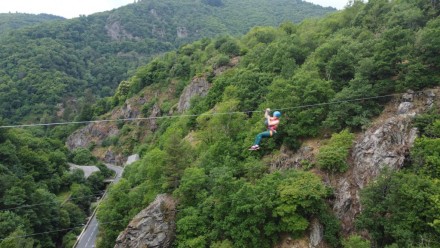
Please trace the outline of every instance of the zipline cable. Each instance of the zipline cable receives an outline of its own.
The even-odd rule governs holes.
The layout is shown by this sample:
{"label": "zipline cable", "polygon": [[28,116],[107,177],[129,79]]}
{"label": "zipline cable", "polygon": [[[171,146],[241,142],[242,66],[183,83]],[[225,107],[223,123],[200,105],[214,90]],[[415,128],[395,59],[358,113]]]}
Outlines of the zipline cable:
{"label": "zipline cable", "polygon": [[[107,122],[130,121],[137,121],[157,119],[178,118],[190,117],[207,116],[221,115],[242,114],[247,114],[251,113],[264,112],[263,110],[258,110],[254,111],[236,111],[228,112],[208,113],[196,114],[176,115],[149,117],[124,118],[118,119],[107,119],[99,120],[79,121],[60,122],[46,123],[36,123],[26,124],[10,125],[6,125],[0,126],[0,129],[13,128],[37,127],[48,126],[66,125],[75,124],[81,124],[100,123]],[[390,94],[377,96],[357,98],[353,99],[347,99],[314,104],[300,105],[293,107],[281,108],[273,109],[276,110],[288,110],[304,108],[308,108],[320,106],[330,105],[343,103],[360,101],[377,99],[390,97],[405,94],[403,93],[396,93]]]}
{"label": "zipline cable", "polygon": [[[218,115],[243,114],[250,113],[263,112],[265,111],[236,111],[234,112],[230,112],[208,113],[204,114],[182,115],[163,116],[157,117],[134,118],[130,118],[107,120],[81,121],[63,122],[53,123],[33,124],[11,125],[0,126],[0,128],[18,128],[40,126],[52,126],[59,125],[80,124],[121,121],[128,121],[145,120],[158,119],[173,118],[192,117]],[[382,98],[391,97],[404,94],[405,93],[397,93],[391,94],[378,96],[358,98],[354,99],[350,99],[313,104],[305,105],[301,105],[293,107],[285,108],[279,108],[274,110],[286,110],[304,108],[336,104],[342,103],[359,101],[377,99]],[[80,225],[75,227],[55,230],[51,231],[36,233],[4,238],[5,239],[0,239],[0,241],[11,239],[30,237],[40,235],[53,233],[57,232],[68,231],[84,227],[84,225]],[[126,220],[116,220],[99,224],[102,225],[125,221]],[[22,206],[23,208],[40,205],[46,205],[44,204],[34,204],[32,205],[26,205]],[[17,207],[15,208],[3,209],[0,211],[5,211],[20,208],[22,207]],[[126,191],[124,190],[115,190],[115,192],[120,191]],[[87,197],[89,196],[77,197],[80,198]],[[231,201],[223,201],[226,202],[233,202]]]}
{"label": "zipline cable", "polygon": [[[0,128],[17,128],[37,126],[65,125],[72,124],[76,124],[95,123],[102,122],[125,121],[144,120],[169,118],[190,117],[206,116],[215,115],[242,114],[261,112],[265,112],[257,110],[258,111],[242,111],[228,112],[210,113],[187,115],[183,115],[163,116],[157,117],[135,118],[129,118],[110,120],[100,120],[90,121],[70,122],[51,123],[41,124],[34,124],[16,125],[0,126]],[[378,96],[358,98],[354,99],[350,99],[321,103],[305,105],[301,105],[293,107],[285,108],[279,108],[274,110],[286,110],[312,107],[343,103],[350,102],[368,100],[390,97],[405,94],[403,93],[396,93],[394,94],[382,95]],[[23,205],[15,207],[3,209],[0,209],[0,211],[8,211],[23,208],[27,208],[37,206],[51,204],[49,203],[42,203],[38,204]],[[70,198],[69,200],[79,199],[88,197],[99,196],[99,194],[93,194],[75,198]],[[159,186],[159,184],[153,184],[153,186]],[[423,92],[422,90],[418,92]]]}

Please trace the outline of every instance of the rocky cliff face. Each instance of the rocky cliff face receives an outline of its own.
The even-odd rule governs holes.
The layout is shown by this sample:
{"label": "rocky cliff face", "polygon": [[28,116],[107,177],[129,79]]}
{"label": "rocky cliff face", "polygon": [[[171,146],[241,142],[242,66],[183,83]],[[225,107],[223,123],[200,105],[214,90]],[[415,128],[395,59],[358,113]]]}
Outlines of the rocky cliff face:
{"label": "rocky cliff face", "polygon": [[403,95],[400,99],[396,99],[373,124],[367,131],[359,136],[351,152],[351,167],[348,172],[339,176],[334,180],[330,180],[335,190],[336,199],[334,203],[334,210],[337,216],[342,222],[342,226],[344,233],[350,233],[354,228],[354,221],[356,216],[360,213],[361,209],[359,201],[359,192],[363,188],[370,182],[375,179],[384,168],[396,170],[401,168],[417,136],[417,131],[411,124],[413,119],[416,115],[425,111],[432,106],[436,96],[439,94],[438,89],[420,93],[409,92]]}
{"label": "rocky cliff face", "polygon": [[[318,169],[312,169],[316,174],[320,175],[325,183],[335,189],[335,198],[333,202],[333,211],[341,221],[343,234],[349,234],[354,231],[354,221],[356,217],[362,210],[360,203],[360,191],[378,176],[383,169],[397,170],[401,168],[417,136],[417,129],[413,128],[411,123],[416,115],[422,113],[432,107],[434,103],[439,101],[440,89],[435,89],[417,93],[410,91],[395,99],[387,106],[382,115],[377,118],[365,132],[358,134],[357,138],[353,145],[349,159],[350,167],[347,173],[331,175]],[[320,140],[307,140],[298,151],[294,153],[284,150],[279,154],[268,160],[271,171],[293,168],[304,168],[314,163],[315,157],[319,150]],[[294,241],[291,237],[287,237],[276,247],[326,247],[322,237],[320,224],[314,219],[309,228],[309,237]]]}
{"label": "rocky cliff face", "polygon": [[[141,140],[151,133],[155,132],[158,126],[156,117],[163,116],[160,105],[164,100],[173,101],[176,99],[170,99],[175,93],[176,86],[171,83],[168,89],[162,92],[154,87],[144,89],[143,93],[138,96],[128,99],[123,106],[115,108],[113,111],[102,118],[109,121],[92,123],[76,131],[69,136],[66,142],[66,146],[71,150],[81,147],[88,147],[93,144],[99,148],[99,151],[94,151],[95,156],[107,163],[117,164],[121,165],[125,163],[126,159],[122,152],[112,148],[113,147],[105,148],[101,147],[104,140],[113,136],[119,136],[120,132],[117,123],[117,119],[130,119],[143,117],[143,120],[129,121],[137,125],[137,134],[132,138]],[[205,75],[200,77],[194,77],[189,85],[183,91],[178,102],[167,114],[175,114],[174,111],[181,113],[190,108],[191,99],[196,96],[205,97],[211,87]],[[229,64],[218,68],[214,68],[213,75],[219,75],[236,65],[239,61],[239,57],[235,57],[230,60]],[[142,116],[142,109],[146,103],[150,103],[155,99],[156,103],[149,109],[149,116]],[[118,28],[113,29],[116,32]]]}
{"label": "rocky cliff face", "polygon": [[[85,148],[93,144],[100,146],[106,138],[119,135],[120,131],[117,125],[117,119],[124,119],[141,117],[141,107],[147,102],[149,97],[144,96],[142,97],[137,97],[127,100],[124,105],[113,110],[110,114],[102,118],[108,120],[116,120],[114,121],[110,121],[91,123],[83,128],[77,130],[68,137],[65,145],[71,150],[82,147]],[[94,154],[107,163],[118,164],[122,165],[125,161],[124,156],[120,153],[107,149],[103,154]],[[151,119],[137,123],[143,125],[146,129],[154,131],[157,127],[156,120]],[[160,115],[160,108],[155,104],[152,108],[151,113],[149,117],[155,117]]]}
{"label": "rocky cliff face", "polygon": [[190,100],[195,96],[201,96],[201,97],[205,96],[208,92],[210,87],[209,83],[205,77],[197,77],[199,78],[194,78],[190,84],[186,87],[185,88],[179,99],[179,100],[177,108],[179,113],[181,113],[190,108]]}
{"label": "rocky cliff face", "polygon": [[157,196],[154,202],[152,203],[145,209],[135,216],[128,226],[117,238],[115,248],[137,247],[160,248],[165,248],[170,247],[175,237],[175,219],[176,203],[174,199],[167,195],[163,194]]}

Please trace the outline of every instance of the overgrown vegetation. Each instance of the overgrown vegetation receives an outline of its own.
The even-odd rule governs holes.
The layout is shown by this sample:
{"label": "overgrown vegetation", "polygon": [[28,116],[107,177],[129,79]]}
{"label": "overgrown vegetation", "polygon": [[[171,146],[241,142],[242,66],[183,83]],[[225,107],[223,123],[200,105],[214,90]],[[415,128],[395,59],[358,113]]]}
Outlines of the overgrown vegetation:
{"label": "overgrown vegetation", "polygon": [[[123,180],[114,188],[98,213],[99,221],[115,223],[103,227],[100,247],[112,247],[115,239],[135,214],[153,200],[157,193],[168,192],[180,200],[177,224],[176,247],[272,247],[285,232],[297,237],[303,235],[313,217],[318,218],[325,227],[324,237],[331,246],[339,247],[369,246],[369,242],[357,236],[342,240],[337,219],[329,212],[328,200],[332,197],[331,192],[314,173],[298,170],[270,173],[261,158],[278,150],[281,145],[291,149],[298,148],[302,138],[316,137],[329,132],[338,132],[321,151],[318,160],[321,167],[333,172],[344,172],[347,168],[346,159],[354,135],[345,130],[360,131],[368,125],[371,118],[380,114],[388,98],[377,98],[354,102],[350,99],[377,97],[410,89],[417,90],[440,84],[438,54],[440,50],[439,7],[435,2],[402,0],[398,1],[371,0],[367,3],[356,1],[346,9],[320,20],[307,20],[299,24],[285,23],[278,28],[262,27],[254,28],[241,38],[221,37],[214,39],[204,39],[182,47],[176,53],[169,53],[140,68],[134,77],[125,82],[123,91],[106,100],[121,103],[147,86],[156,85],[165,87],[175,80],[189,80],[194,76],[210,79],[211,87],[207,97],[193,99],[189,114],[235,112],[229,115],[205,115],[159,121],[159,130],[140,147],[142,159],[126,169]],[[420,175],[403,172],[383,177],[365,191],[361,197],[366,210],[359,220],[359,228],[371,232],[371,244],[382,246],[393,245],[418,244],[422,237],[435,245],[439,236],[438,202],[439,188],[438,179],[430,179],[431,169],[427,174],[420,169]],[[243,114],[248,111],[263,110],[268,107],[275,109],[284,109],[277,138],[265,140],[259,153],[245,151],[254,137],[263,127],[261,114]],[[436,168],[436,148],[430,149],[437,143],[416,145],[414,156],[420,160],[419,168]],[[225,56],[239,60],[238,64],[218,76],[213,73],[217,66],[226,65]],[[438,128],[435,121],[424,128],[431,136]]]}
{"label": "overgrown vegetation", "polygon": [[[32,133],[26,130],[14,129],[9,130],[1,129],[0,135],[0,247],[71,247],[80,231],[80,227],[84,224],[89,213],[90,204],[104,187],[103,178],[111,175],[107,168],[101,168],[102,172],[94,173],[85,180],[83,170],[76,170],[70,171],[67,163],[69,155],[67,150],[61,142],[53,139],[39,137],[38,134]],[[57,195],[68,195],[59,199]]]}
{"label": "overgrown vegetation", "polygon": [[42,14],[34,15],[36,14],[15,13],[0,13],[0,34],[6,32],[21,28],[30,26],[43,23],[43,22],[64,20],[63,17],[56,16],[48,14]]}
{"label": "overgrown vegetation", "polygon": [[327,170],[331,172],[345,172],[348,168],[347,158],[348,158],[350,148],[352,147],[354,136],[354,134],[348,132],[348,130],[341,131],[343,132],[333,134],[331,138],[326,145],[320,148],[319,153],[317,157],[317,163],[321,169]]}
{"label": "overgrown vegetation", "polygon": [[439,112],[437,108],[433,108],[428,113],[418,116],[414,122],[421,132],[421,137],[417,139],[412,149],[410,162],[403,172],[384,172],[378,181],[373,183],[363,191],[362,197],[363,211],[358,220],[358,227],[367,229],[372,236],[374,244],[380,247],[395,245],[399,247],[404,246],[440,247],[440,201],[439,146],[440,130],[437,129]]}
{"label": "overgrown vegetation", "polygon": [[[168,193],[179,199],[175,247],[273,247],[285,233],[297,238],[304,235],[314,218],[323,225],[325,241],[332,247],[405,246],[438,246],[440,234],[439,135],[438,112],[428,113],[414,121],[423,133],[411,153],[411,161],[401,173],[386,172],[362,192],[363,213],[357,221],[359,231],[368,231],[370,241],[356,235],[343,239],[338,221],[331,211],[332,190],[313,172],[293,169],[270,173],[264,162],[282,146],[287,149],[297,149],[303,139],[335,132],[318,157],[318,165],[332,172],[343,172],[347,169],[346,158],[354,135],[344,130],[359,131],[367,127],[371,118],[380,114],[389,98],[371,98],[411,89],[416,90],[439,85],[440,49],[440,7],[435,1],[413,0],[371,0],[366,3],[355,1],[346,9],[321,19],[309,19],[297,24],[286,22],[278,27],[256,27],[239,39],[226,35],[213,38],[205,38],[158,57],[135,71],[126,71],[145,61],[138,54],[148,55],[172,48],[176,27],[153,18],[150,23],[159,29],[135,25],[144,15],[129,18],[115,11],[76,19],[38,28],[23,29],[17,33],[0,37],[0,44],[5,44],[0,56],[11,58],[2,60],[0,78],[1,115],[9,121],[38,118],[43,122],[51,121],[55,104],[59,102],[63,92],[80,92],[88,101],[79,102],[81,111],[65,108],[61,118],[77,116],[77,120],[88,120],[103,114],[149,87],[159,91],[169,90],[171,84],[178,89],[161,98],[149,98],[142,113],[147,116],[156,103],[164,116],[172,110],[183,87],[194,77],[204,77],[212,85],[206,97],[194,98],[185,117],[157,119],[157,129],[142,143],[134,138],[135,126],[118,121],[119,135],[105,139],[104,146],[120,146],[125,155],[138,150],[143,159],[126,168],[123,179],[113,187],[98,212],[98,219],[102,222],[99,247],[113,247],[115,239],[135,214],[145,207],[160,193]],[[85,164],[93,161],[87,148],[68,155],[61,142],[48,138],[38,138],[46,132],[36,128],[34,134],[18,129],[0,132],[0,204],[1,246],[70,246],[89,208],[91,196],[102,187],[102,175],[92,176],[85,182],[80,171],[67,172],[66,158]],[[204,11],[215,9],[219,15],[229,2],[225,0],[182,1],[188,8],[178,8],[169,1],[140,1],[140,5],[149,7],[147,13],[171,16],[181,23],[180,14],[198,4],[204,4]],[[276,138],[264,140],[260,152],[247,152],[255,135],[263,129],[262,114],[250,112],[267,109],[282,109],[283,114]],[[106,20],[120,21],[127,32],[143,35],[138,44],[126,36],[109,48],[105,28]],[[245,26],[213,23],[213,16],[202,18],[200,12],[193,15],[196,23],[184,23],[200,31],[199,21],[208,24],[207,33]],[[253,26],[263,11],[248,10],[244,1],[234,1],[240,5],[235,11],[251,11],[246,17]],[[55,196],[70,191],[73,200],[61,205]],[[110,95],[117,82],[121,82],[113,96],[94,101],[93,94]],[[56,128],[50,131],[54,137],[64,138],[67,130]],[[160,40],[146,39],[142,30],[154,33]],[[137,5],[130,5],[123,10],[135,14]],[[240,14],[223,20],[232,22]],[[65,96],[66,104],[75,100]],[[24,234],[41,233],[38,237]],[[28,47],[17,46],[23,41]],[[36,105],[43,97],[45,103]],[[70,68],[60,73],[59,68]],[[351,99],[366,98],[360,102]],[[59,27],[64,33],[55,32]]]}
{"label": "overgrown vegetation", "polygon": [[[119,83],[133,75],[136,68],[163,52],[173,50],[186,43],[203,38],[229,34],[238,35],[247,32],[251,27],[260,25],[275,26],[286,20],[298,22],[307,17],[322,16],[335,10],[331,8],[324,8],[300,1],[277,0],[270,2],[262,0],[243,1],[223,0],[221,6],[213,2],[181,0],[143,0],[114,10],[66,20],[45,15],[5,14],[0,15],[0,98],[0,115],[7,123],[30,122],[50,122],[62,120],[88,120],[92,117],[86,108],[97,99],[113,95]],[[189,73],[186,67],[190,61],[181,61],[182,66],[174,68],[173,73],[180,75]],[[45,22],[37,26],[27,24],[45,19],[58,19],[58,21]],[[2,30],[9,30],[16,26],[10,33]]]}

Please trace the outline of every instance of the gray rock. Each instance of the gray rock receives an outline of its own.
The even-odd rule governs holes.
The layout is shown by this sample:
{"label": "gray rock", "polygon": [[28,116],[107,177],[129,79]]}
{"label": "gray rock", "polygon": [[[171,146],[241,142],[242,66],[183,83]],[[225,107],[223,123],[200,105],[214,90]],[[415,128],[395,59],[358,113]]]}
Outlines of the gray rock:
{"label": "gray rock", "polygon": [[128,226],[117,238],[115,248],[137,247],[160,248],[166,248],[170,247],[175,237],[175,220],[176,202],[170,195],[162,194],[157,196],[154,202],[152,203],[145,209],[135,216]]}
{"label": "gray rock", "polygon": [[186,38],[188,35],[188,31],[186,27],[178,27],[177,30],[177,37],[180,38]]}
{"label": "gray rock", "polygon": [[157,103],[153,105],[150,116],[148,117],[151,118],[147,120],[147,125],[149,126],[149,130],[153,132],[156,131],[158,127],[157,122],[157,118],[155,118],[161,115],[161,112],[160,107]]}
{"label": "gray rock", "polygon": [[399,106],[397,112],[399,115],[402,114],[407,114],[413,107],[414,106],[412,102],[402,102]]}
{"label": "gray rock", "polygon": [[181,113],[190,108],[190,100],[195,96],[206,96],[210,87],[210,85],[206,78],[202,77],[197,77],[192,80],[192,81],[183,91],[183,92],[180,97],[178,104],[178,112]]}
{"label": "gray rock", "polygon": [[437,95],[431,90],[430,90],[426,92],[426,96],[430,97],[428,98],[433,98]]}
{"label": "gray rock", "polygon": [[[335,201],[333,207],[337,217],[341,220],[344,233],[350,233],[354,227],[354,220],[361,210],[359,199],[359,192],[363,188],[370,182],[376,178],[385,167],[393,170],[400,169],[403,165],[405,158],[408,153],[409,149],[413,144],[417,136],[417,130],[411,126],[412,119],[415,113],[410,113],[403,111],[400,115],[390,117],[381,121],[368,129],[357,141],[351,153],[353,168],[349,171],[340,177],[335,188]],[[411,104],[410,102],[404,102]]]}
{"label": "gray rock", "polygon": [[99,123],[89,123],[86,127],[77,130],[73,133],[67,138],[66,145],[69,150],[73,150],[77,148],[84,148],[88,147],[91,143],[99,144],[107,137],[112,136],[116,136],[119,132],[116,126],[112,126],[108,127]]}
{"label": "gray rock", "polygon": [[433,91],[429,90],[431,91],[426,92],[425,94],[427,97],[426,104],[429,109],[433,107],[434,105],[434,103],[436,95]]}
{"label": "gray rock", "polygon": [[140,159],[139,154],[135,154],[133,155],[132,155],[128,157],[126,162],[125,165],[129,165],[139,160]]}
{"label": "gray rock", "polygon": [[317,219],[313,219],[311,222],[310,227],[310,233],[309,240],[310,238],[309,248],[314,248],[319,247],[323,240],[323,236],[324,230],[323,226]]}
{"label": "gray rock", "polygon": [[107,150],[103,158],[104,162],[112,164],[122,165],[123,163],[124,158],[123,157],[121,154],[116,154],[111,150]]}
{"label": "gray rock", "polygon": [[412,102],[414,99],[414,93],[406,93],[402,95],[402,100],[405,102]]}

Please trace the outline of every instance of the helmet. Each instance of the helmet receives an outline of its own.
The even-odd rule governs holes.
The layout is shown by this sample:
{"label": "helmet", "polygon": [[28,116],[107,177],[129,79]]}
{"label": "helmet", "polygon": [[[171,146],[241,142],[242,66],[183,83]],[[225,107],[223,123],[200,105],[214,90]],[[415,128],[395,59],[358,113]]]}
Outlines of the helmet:
{"label": "helmet", "polygon": [[277,117],[277,118],[281,116],[281,112],[277,111],[276,110],[273,114],[273,116]]}

